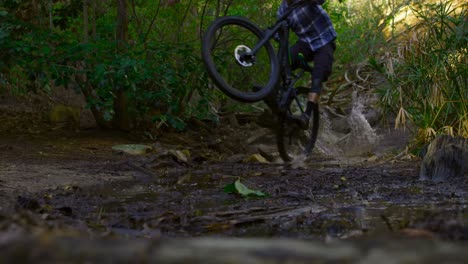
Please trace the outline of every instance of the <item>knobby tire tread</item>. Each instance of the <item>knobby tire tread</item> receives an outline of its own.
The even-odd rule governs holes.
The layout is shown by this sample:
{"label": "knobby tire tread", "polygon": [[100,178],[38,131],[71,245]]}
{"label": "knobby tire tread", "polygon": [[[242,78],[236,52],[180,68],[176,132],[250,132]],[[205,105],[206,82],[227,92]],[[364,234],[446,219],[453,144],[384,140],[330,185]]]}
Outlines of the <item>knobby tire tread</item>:
{"label": "knobby tire tread", "polygon": [[203,37],[202,42],[202,58],[209,75],[218,88],[230,97],[236,100],[247,103],[260,101],[269,95],[274,89],[279,77],[279,66],[273,46],[268,42],[264,45],[268,53],[269,58],[271,61],[272,74],[267,85],[260,90],[247,93],[236,89],[232,87],[224,81],[224,79],[216,69],[215,63],[212,59],[211,44],[218,29],[231,24],[243,27],[247,29],[260,38],[263,37],[263,33],[261,29],[253,23],[244,17],[232,16],[225,16],[217,19],[210,25]]}

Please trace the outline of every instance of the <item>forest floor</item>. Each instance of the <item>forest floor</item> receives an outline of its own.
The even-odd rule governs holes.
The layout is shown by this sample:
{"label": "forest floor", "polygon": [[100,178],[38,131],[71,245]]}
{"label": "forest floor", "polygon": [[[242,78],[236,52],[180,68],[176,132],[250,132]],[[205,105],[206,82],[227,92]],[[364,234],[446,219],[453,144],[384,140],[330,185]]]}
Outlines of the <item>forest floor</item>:
{"label": "forest floor", "polygon": [[[269,162],[252,158],[262,152],[258,146],[250,147],[256,134],[262,134],[264,139],[272,136],[268,129],[262,128],[249,117],[238,117],[239,122],[235,126],[226,121],[219,124],[197,122],[190,124],[186,132],[167,132],[151,140],[130,134],[109,131],[56,129],[35,114],[21,115],[3,111],[0,129],[0,233],[5,238],[0,243],[0,249],[11,243],[5,234],[75,233],[85,237],[146,239],[202,237],[273,238],[304,239],[310,241],[353,241],[370,238],[413,238],[451,243],[465,247],[468,240],[468,177],[441,183],[426,182],[418,180],[420,160],[416,159],[393,159],[386,155],[363,155],[345,158],[316,154],[308,163],[288,164],[273,160]],[[225,192],[224,188],[238,179],[248,187],[266,193],[266,197],[247,197]],[[153,149],[144,155],[131,155],[116,151],[111,147],[123,144],[146,144]]]}

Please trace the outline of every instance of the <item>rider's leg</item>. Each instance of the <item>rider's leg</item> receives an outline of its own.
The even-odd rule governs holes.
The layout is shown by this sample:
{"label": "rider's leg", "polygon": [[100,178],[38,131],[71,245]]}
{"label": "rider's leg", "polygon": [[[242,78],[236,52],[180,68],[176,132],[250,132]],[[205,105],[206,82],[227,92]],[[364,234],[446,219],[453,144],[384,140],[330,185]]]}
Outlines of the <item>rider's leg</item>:
{"label": "rider's leg", "polygon": [[313,54],[313,58],[314,66],[312,74],[312,82],[308,98],[309,100],[306,110],[306,113],[309,117],[312,111],[317,109],[320,98],[320,94],[322,89],[322,83],[327,80],[331,73],[334,59],[333,54],[336,47],[334,42],[331,42],[317,50]]}
{"label": "rider's leg", "polygon": [[[300,68],[310,71],[310,67],[308,66],[307,62],[312,61],[314,57],[314,54],[310,47],[308,43],[301,41],[297,41],[290,49],[291,66],[293,70]],[[311,97],[313,93],[309,93],[309,103],[308,101],[305,112],[309,114],[304,114],[304,113],[300,116],[292,116],[298,123],[301,127],[306,128],[308,127],[309,119],[311,113],[314,108],[311,104],[311,100],[315,97]]]}
{"label": "rider's leg", "polygon": [[303,68],[308,67],[306,64],[307,62],[312,60],[313,58],[313,53],[309,46],[310,45],[305,42],[298,40],[295,44],[290,47],[290,52],[291,66],[292,70],[294,70],[298,68]]}
{"label": "rider's leg", "polygon": [[307,42],[298,41],[291,47],[290,51],[291,65],[293,70],[299,67],[307,66],[302,64],[306,61],[313,61],[314,64],[312,72],[312,82],[308,98],[308,102],[305,111],[299,119],[302,127],[307,127],[310,116],[312,112],[317,110],[320,98],[320,94],[322,89],[322,83],[327,80],[331,73],[333,61],[333,54],[336,47],[334,42],[330,42],[321,48],[313,52]]}

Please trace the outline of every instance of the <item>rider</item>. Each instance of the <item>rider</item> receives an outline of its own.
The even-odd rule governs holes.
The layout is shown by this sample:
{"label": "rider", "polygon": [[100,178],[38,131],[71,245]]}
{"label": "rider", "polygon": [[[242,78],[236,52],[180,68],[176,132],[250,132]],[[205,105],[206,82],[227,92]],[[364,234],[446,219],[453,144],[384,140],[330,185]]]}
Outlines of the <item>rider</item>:
{"label": "rider", "polygon": [[282,16],[287,9],[289,5],[299,1],[306,1],[311,3],[297,8],[288,16],[287,21],[291,29],[295,32],[299,39],[290,49],[292,68],[295,69],[301,66],[301,55],[307,61],[313,61],[312,82],[308,98],[308,102],[305,113],[299,119],[302,125],[306,126],[312,111],[318,108],[319,98],[322,86],[322,82],[326,81],[331,74],[333,61],[333,54],[336,48],[335,41],[337,35],[329,16],[321,6],[326,0],[283,0],[277,12],[278,17]]}

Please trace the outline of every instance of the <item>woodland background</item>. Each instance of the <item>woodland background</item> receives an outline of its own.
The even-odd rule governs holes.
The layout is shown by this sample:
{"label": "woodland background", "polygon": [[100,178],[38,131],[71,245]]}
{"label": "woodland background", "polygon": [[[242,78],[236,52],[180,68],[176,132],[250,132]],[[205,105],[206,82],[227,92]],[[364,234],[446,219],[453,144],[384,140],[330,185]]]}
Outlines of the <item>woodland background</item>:
{"label": "woodland background", "polygon": [[[72,89],[85,99],[79,107],[90,109],[99,127],[127,130],[142,130],[150,135],[165,127],[183,131],[187,121],[192,119],[217,121],[220,114],[235,111],[249,111],[250,105],[234,103],[213,87],[205,71],[200,54],[201,36],[209,24],[218,16],[233,15],[245,16],[265,28],[274,21],[280,0],[187,0],[183,1],[163,0],[150,1],[138,0],[0,0],[0,95],[23,98],[32,94],[51,95],[59,89]],[[351,89],[364,89],[379,96],[379,102],[376,106],[394,119],[394,126],[405,126],[413,132],[415,145],[421,145],[441,133],[468,137],[467,38],[467,3],[463,1],[399,0],[352,1],[346,0],[330,0],[323,6],[331,16],[338,34],[334,72],[327,85],[323,104],[339,107],[338,94]],[[71,117],[81,114],[71,109]],[[58,103],[51,99],[48,106]]]}

